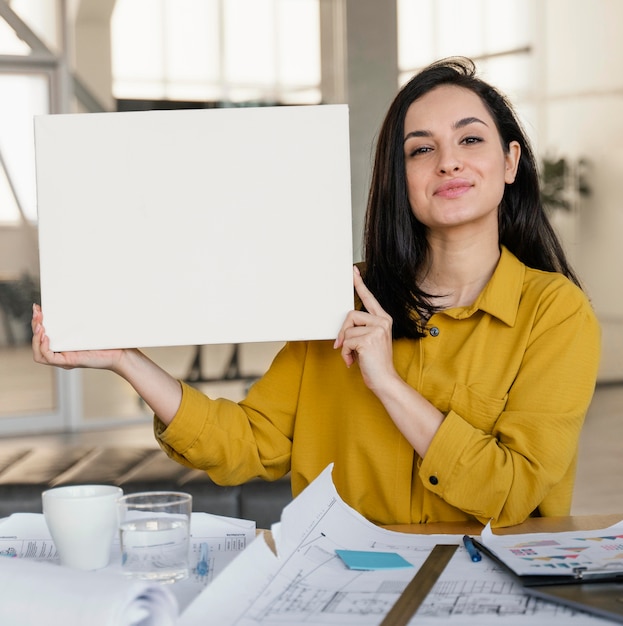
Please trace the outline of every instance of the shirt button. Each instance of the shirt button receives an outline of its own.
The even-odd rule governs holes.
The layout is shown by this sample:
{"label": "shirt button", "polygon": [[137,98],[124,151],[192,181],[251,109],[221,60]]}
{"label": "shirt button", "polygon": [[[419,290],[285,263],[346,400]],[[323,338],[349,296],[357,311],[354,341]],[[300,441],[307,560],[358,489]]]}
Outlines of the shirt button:
{"label": "shirt button", "polygon": [[437,485],[438,483],[439,482],[437,477],[433,475],[429,477],[429,482],[433,485]]}
{"label": "shirt button", "polygon": [[430,329],[430,334],[431,336],[436,337],[439,335],[440,331],[438,327],[434,326]]}

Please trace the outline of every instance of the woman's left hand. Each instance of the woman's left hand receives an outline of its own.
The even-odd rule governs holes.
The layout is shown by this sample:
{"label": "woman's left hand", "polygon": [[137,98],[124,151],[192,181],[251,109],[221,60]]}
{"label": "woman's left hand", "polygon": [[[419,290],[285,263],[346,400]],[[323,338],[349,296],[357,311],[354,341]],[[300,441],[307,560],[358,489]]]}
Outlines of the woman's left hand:
{"label": "woman's left hand", "polygon": [[395,369],[393,362],[392,327],[393,321],[391,317],[382,307],[364,283],[358,268],[354,267],[354,286],[367,311],[351,311],[347,316],[334,344],[335,348],[341,348],[341,355],[348,367],[357,361],[363,378],[368,388],[377,396],[398,428],[413,447],[420,457],[424,457],[433,438],[444,418],[443,414],[416,390],[401,379]]}
{"label": "woman's left hand", "polygon": [[373,391],[380,389],[388,379],[396,379],[397,375],[393,363],[392,330],[393,319],[384,310],[365,284],[357,267],[354,266],[354,287],[367,311],[360,311],[354,310],[349,312],[341,328],[334,345],[336,349],[341,347],[341,356],[349,368],[354,362],[358,362],[365,384]]}

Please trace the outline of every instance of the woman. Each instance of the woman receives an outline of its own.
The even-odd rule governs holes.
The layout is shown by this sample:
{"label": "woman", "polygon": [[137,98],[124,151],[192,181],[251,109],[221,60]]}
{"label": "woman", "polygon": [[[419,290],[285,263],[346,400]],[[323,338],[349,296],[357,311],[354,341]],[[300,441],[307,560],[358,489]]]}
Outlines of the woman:
{"label": "woman", "polygon": [[181,463],[206,470],[218,484],[238,484],[257,476],[272,481],[290,472],[295,496],[332,461],[335,485],[345,501],[377,524],[416,523],[475,519],[498,526],[518,524],[529,516],[569,514],[580,429],[593,392],[599,357],[599,327],[588,300],[582,292],[540,204],[537,172],[529,144],[509,105],[495,89],[475,77],[471,61],[457,59],[438,62],[419,73],[398,93],[388,112],[379,135],[367,216],[364,276],[354,267],[354,286],[362,304],[348,315],[335,341],[289,342],[241,403],[210,398],[167,374],[137,350],[51,353],[38,306],[32,318],[34,360],[63,367],[96,367],[110,369],[128,380],[155,412],[155,434],[166,453]]}

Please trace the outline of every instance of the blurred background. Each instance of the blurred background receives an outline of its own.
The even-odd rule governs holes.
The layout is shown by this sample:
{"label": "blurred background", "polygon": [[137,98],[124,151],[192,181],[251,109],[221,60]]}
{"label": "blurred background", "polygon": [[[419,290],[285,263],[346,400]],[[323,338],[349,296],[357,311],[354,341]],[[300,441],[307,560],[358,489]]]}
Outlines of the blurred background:
{"label": "blurred background", "polygon": [[[603,329],[603,356],[599,374],[600,405],[591,409],[605,429],[582,443],[593,458],[620,425],[623,408],[623,294],[621,287],[623,219],[618,177],[623,177],[623,39],[623,3],[618,0],[187,0],[0,0],[0,438],[56,433],[84,433],[126,428],[126,437],[149,437],[150,414],[135,393],[122,381],[107,372],[59,371],[33,364],[30,349],[31,303],[38,300],[37,208],[34,163],[33,116],[60,113],[332,103],[348,103],[350,112],[354,260],[360,260],[363,219],[375,137],[384,113],[400,85],[428,62],[454,54],[473,57],[483,77],[509,95],[534,143],[542,170],[544,198],[563,243],[593,302]],[[264,371],[281,344],[154,347],[146,351],[173,374],[202,387],[207,393],[239,399],[252,379]]]}

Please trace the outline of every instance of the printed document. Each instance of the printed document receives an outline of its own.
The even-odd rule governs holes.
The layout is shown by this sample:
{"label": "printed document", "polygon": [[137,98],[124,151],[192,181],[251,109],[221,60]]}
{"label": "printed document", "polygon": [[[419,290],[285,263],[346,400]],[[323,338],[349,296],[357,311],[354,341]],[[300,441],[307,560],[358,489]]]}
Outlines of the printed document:
{"label": "printed document", "polygon": [[[212,582],[225,567],[256,538],[256,525],[253,521],[204,513],[194,512],[191,518],[190,562],[191,570],[189,578],[170,586],[181,609],[185,608],[206,586]],[[66,568],[61,568],[55,547],[42,514],[18,513],[0,521],[0,565],[9,560],[43,561],[56,565],[59,569],[43,570],[48,575],[52,572],[59,576],[66,572]],[[112,546],[110,563],[103,571],[127,582],[121,571],[119,539]],[[1,626],[6,624],[0,620]]]}
{"label": "printed document", "polygon": [[[276,550],[276,555],[261,535],[211,583],[182,614],[179,620],[180,626],[204,626],[207,622],[227,626],[281,626],[300,623],[306,626],[379,625],[436,544],[458,544],[458,549],[411,623],[415,626],[444,626],[460,624],[531,626],[535,624],[589,626],[602,626],[607,622],[556,604],[541,601],[525,594],[520,584],[488,558],[473,563],[462,543],[462,535],[418,535],[394,532],[373,525],[346,504],[335,490],[329,466],[313,483],[284,509],[281,521],[272,528]],[[336,553],[336,549],[389,552],[396,553],[412,564],[413,568],[350,570]]]}
{"label": "printed document", "polygon": [[484,528],[480,542],[493,553],[514,572],[519,576],[543,576],[545,584],[548,576],[567,576],[572,579],[578,571],[589,577],[593,574],[602,576],[613,575],[623,575],[623,521],[606,529],[587,531],[572,531],[556,533],[534,533],[519,535],[494,535],[489,525]]}

